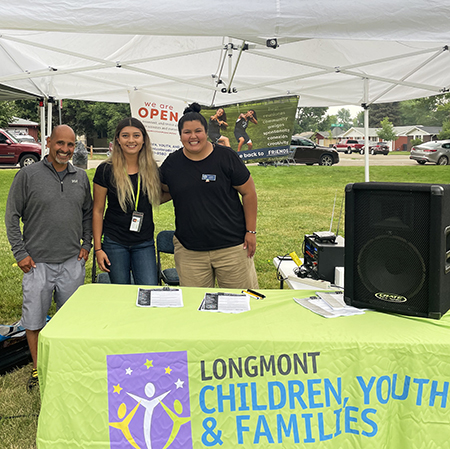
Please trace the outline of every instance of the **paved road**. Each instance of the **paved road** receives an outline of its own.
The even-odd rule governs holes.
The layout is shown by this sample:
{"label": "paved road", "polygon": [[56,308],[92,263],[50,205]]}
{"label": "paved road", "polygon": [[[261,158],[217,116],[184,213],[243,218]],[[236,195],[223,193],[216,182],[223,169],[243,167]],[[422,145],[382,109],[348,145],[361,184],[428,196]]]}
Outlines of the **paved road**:
{"label": "paved road", "polygon": [[[104,161],[100,160],[88,160],[88,168],[95,168],[102,162]],[[18,165],[14,166],[8,165],[1,165],[0,163],[0,169],[18,169],[21,167]]]}
{"label": "paved road", "polygon": [[[405,154],[397,155],[391,153],[387,156],[379,154],[380,155],[369,155],[369,166],[398,166],[413,165],[417,165],[417,162],[409,159],[409,155]],[[339,153],[340,162],[339,163],[340,166],[365,166],[365,156],[358,154],[351,154]]]}
{"label": "paved road", "polygon": [[[394,166],[417,165],[417,162],[409,159],[409,155],[404,154],[400,155],[391,154],[387,156],[381,155],[369,155],[369,166]],[[363,167],[365,163],[365,156],[356,153],[352,154],[339,153],[340,161],[338,165],[341,166],[359,166]],[[88,168],[96,168],[103,160],[88,160]],[[0,169],[10,168],[18,169],[20,166],[13,167],[6,165],[0,165]]]}

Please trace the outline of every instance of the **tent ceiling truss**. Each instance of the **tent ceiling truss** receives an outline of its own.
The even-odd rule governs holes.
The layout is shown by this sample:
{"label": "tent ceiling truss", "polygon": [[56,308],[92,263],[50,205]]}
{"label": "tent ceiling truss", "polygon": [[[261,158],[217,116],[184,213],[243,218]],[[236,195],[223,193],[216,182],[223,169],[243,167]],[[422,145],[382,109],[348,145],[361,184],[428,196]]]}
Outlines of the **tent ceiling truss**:
{"label": "tent ceiling truss", "polygon": [[[448,50],[447,46],[433,46],[420,50],[338,66],[327,65],[302,58],[282,55],[271,49],[264,48],[263,44],[242,40],[238,43],[232,42],[233,38],[223,37],[221,44],[149,56],[141,58],[121,59],[118,52],[108,58],[102,58],[33,40],[2,34],[0,38],[0,46],[15,63],[17,70],[7,75],[0,76],[0,83],[12,86],[17,81],[29,81],[37,95],[65,98],[64,92],[44,91],[38,80],[57,78],[73,75],[80,79],[87,87],[82,94],[87,99],[104,95],[108,97],[107,101],[114,101],[115,94],[130,89],[153,90],[167,90],[164,95],[174,98],[186,99],[170,92],[170,85],[174,83],[205,92],[210,92],[208,104],[214,106],[218,92],[227,93],[245,93],[245,98],[252,98],[252,92],[264,90],[268,96],[290,93],[299,95],[310,103],[332,103],[337,101],[328,95],[320,95],[320,91],[329,92],[333,85],[346,79],[366,79],[385,84],[385,88],[370,98],[368,104],[383,102],[383,97],[399,86],[423,91],[421,96],[435,95],[448,91],[449,84],[445,86],[408,80],[415,74]],[[163,61],[176,61],[182,58],[192,58],[203,54],[210,59],[212,54],[219,54],[219,66],[214,74],[195,78],[171,74],[149,69],[149,65],[156,66]],[[74,58],[77,62],[76,67],[64,68],[50,63],[45,69],[31,70],[23,69],[2,42],[15,42],[31,52],[42,50],[47,54],[54,54],[56,62],[59,55]],[[279,63],[299,67],[298,75],[282,76],[259,81],[247,80],[248,76],[240,76],[241,63],[247,59],[246,53],[261,66],[271,67]],[[399,78],[379,75],[370,67],[388,64],[401,64],[401,60],[418,57],[429,56]],[[102,89],[90,90],[88,86],[92,82],[98,83],[99,79],[95,74],[106,69],[129,71],[131,82],[125,83],[112,75],[102,79]],[[283,87],[314,79],[314,92],[309,93],[307,88],[297,90]],[[152,78],[152,83],[133,83],[133,73],[144,75]],[[287,46],[308,40],[298,39],[282,45]],[[223,75],[225,64],[228,58],[228,77]],[[327,79],[326,75],[339,75],[338,79]],[[363,104],[362,94],[360,100],[352,104]],[[233,58],[237,59],[233,67]],[[207,81],[210,76],[212,83]],[[227,104],[222,101],[218,104]]]}

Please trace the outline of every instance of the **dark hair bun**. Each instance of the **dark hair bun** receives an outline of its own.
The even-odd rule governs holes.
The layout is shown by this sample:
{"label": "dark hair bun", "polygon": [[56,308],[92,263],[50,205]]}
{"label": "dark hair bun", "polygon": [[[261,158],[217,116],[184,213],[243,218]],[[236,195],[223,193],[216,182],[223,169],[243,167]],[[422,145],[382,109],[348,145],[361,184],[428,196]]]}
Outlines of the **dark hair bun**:
{"label": "dark hair bun", "polygon": [[201,110],[201,106],[197,103],[194,102],[187,107],[185,109],[183,113],[184,114],[186,114],[192,112],[198,112],[198,114]]}

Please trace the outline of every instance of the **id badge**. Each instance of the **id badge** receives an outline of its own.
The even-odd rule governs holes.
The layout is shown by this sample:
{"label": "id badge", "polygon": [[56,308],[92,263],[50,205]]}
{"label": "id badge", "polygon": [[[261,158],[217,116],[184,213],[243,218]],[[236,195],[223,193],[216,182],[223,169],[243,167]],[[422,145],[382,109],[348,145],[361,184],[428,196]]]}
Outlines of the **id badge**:
{"label": "id badge", "polygon": [[132,217],[130,227],[130,231],[136,232],[140,232],[142,225],[144,215],[142,212],[134,211],[132,215]]}

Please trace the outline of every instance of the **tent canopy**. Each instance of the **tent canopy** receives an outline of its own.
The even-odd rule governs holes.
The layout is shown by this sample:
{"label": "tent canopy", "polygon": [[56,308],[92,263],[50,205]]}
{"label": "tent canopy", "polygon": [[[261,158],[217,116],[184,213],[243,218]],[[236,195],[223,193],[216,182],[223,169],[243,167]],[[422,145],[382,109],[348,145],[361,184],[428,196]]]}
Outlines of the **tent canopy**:
{"label": "tent canopy", "polygon": [[[128,90],[139,90],[155,95],[213,106],[292,94],[300,96],[300,106],[326,106],[355,105],[396,101],[440,94],[450,87],[449,27],[450,5],[435,1],[401,0],[378,0],[357,3],[344,0],[261,0],[216,2],[209,0],[168,0],[164,2],[151,0],[129,0],[126,4],[110,0],[70,0],[63,2],[44,0],[3,0],[0,21],[0,84],[40,96],[114,102],[128,102]],[[277,39],[277,48],[267,47],[267,40]]]}
{"label": "tent canopy", "polygon": [[3,85],[0,84],[0,101],[16,100],[21,99],[28,99],[28,100],[36,97],[36,95],[31,93],[30,93],[17,89]]}

